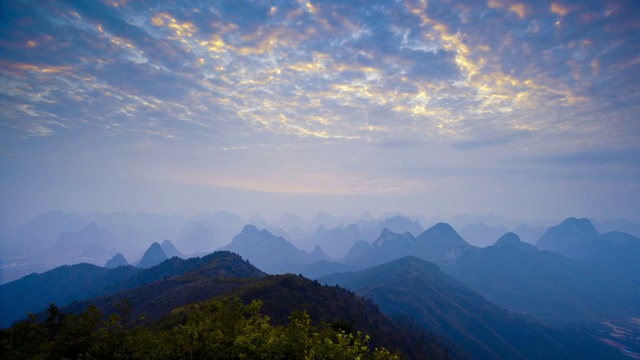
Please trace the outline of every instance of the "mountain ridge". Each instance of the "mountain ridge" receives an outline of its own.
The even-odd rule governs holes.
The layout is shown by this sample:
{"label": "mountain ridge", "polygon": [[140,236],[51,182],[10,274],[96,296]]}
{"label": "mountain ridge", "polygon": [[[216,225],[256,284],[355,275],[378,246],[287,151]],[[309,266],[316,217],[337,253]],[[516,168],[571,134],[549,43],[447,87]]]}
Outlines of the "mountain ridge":
{"label": "mountain ridge", "polygon": [[[625,357],[615,350],[602,345],[598,345],[596,339],[591,339],[596,345],[582,339],[586,334],[576,330],[560,330],[542,325],[532,320],[516,316],[485,299],[469,286],[458,281],[442,272],[437,265],[413,256],[409,256],[391,262],[355,272],[342,273],[319,278],[322,283],[341,285],[373,300],[387,313],[413,317],[428,329],[450,337],[464,348],[469,351],[474,358],[547,358],[552,359],[579,358],[588,354],[614,359]],[[562,341],[553,340],[548,334],[566,337],[566,341],[577,341],[567,349]],[[582,346],[591,347],[584,351]],[[523,331],[528,335],[521,335]]]}

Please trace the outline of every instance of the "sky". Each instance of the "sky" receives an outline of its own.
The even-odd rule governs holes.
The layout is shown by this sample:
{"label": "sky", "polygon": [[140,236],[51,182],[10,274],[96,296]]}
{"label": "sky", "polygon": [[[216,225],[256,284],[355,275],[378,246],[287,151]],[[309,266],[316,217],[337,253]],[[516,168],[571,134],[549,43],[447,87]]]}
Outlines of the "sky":
{"label": "sky", "polygon": [[19,223],[43,211],[142,211],[160,213],[192,213],[226,210],[243,214],[288,212],[305,216],[326,210],[338,214],[400,212],[430,216],[451,216],[464,213],[497,214],[513,218],[546,219],[573,216],[640,219],[640,1],[516,1],[504,0],[434,1],[20,1],[0,1],[0,226]]}

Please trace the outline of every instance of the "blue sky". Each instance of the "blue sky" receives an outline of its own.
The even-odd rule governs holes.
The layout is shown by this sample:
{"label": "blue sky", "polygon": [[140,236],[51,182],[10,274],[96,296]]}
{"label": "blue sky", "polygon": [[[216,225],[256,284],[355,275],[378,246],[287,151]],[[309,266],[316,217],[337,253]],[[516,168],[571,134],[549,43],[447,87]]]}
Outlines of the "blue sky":
{"label": "blue sky", "polygon": [[190,213],[225,209],[246,214],[278,212],[313,213],[322,210],[345,213],[397,211],[446,216],[462,213],[493,213],[513,217],[544,219],[577,216],[640,218],[640,4],[635,1],[332,1],[110,1],[3,1],[0,5],[0,189],[0,223],[11,223],[46,210],[108,211],[121,210]]}

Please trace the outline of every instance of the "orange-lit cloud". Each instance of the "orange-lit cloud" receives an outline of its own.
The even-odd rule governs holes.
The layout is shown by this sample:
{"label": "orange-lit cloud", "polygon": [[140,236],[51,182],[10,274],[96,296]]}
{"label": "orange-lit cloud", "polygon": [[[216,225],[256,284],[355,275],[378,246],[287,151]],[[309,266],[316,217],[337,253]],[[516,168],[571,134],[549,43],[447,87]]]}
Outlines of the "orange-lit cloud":
{"label": "orange-lit cloud", "polygon": [[520,19],[524,19],[527,16],[526,7],[524,4],[511,4],[509,8],[510,11],[516,13]]}
{"label": "orange-lit cloud", "polygon": [[550,11],[553,13],[558,15],[562,17],[566,16],[570,11],[569,7],[556,2],[555,2],[551,4]]}

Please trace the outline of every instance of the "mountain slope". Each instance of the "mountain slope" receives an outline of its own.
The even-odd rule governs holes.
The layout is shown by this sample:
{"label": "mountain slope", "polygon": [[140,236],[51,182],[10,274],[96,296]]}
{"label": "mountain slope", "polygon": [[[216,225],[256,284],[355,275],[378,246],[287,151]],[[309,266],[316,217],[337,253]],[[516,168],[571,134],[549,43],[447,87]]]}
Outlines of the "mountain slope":
{"label": "mountain slope", "polygon": [[7,327],[14,321],[25,317],[27,312],[36,312],[46,308],[51,301],[61,305],[66,305],[74,300],[102,295],[104,287],[117,286],[141,271],[130,266],[125,266],[109,269],[89,264],[83,263],[79,264],[62,266],[41,274],[31,274],[20,279],[0,286],[0,327]]}
{"label": "mountain slope", "polygon": [[384,312],[412,317],[428,329],[449,337],[471,353],[473,358],[496,359],[518,359],[535,358],[539,359],[624,358],[618,351],[602,345],[585,333],[575,330],[555,328],[544,326],[531,320],[516,316],[490,302],[465,285],[443,273],[436,265],[414,257],[408,257],[379,266],[353,273],[334,274],[320,279],[324,283],[344,286],[376,302]]}
{"label": "mountain slope", "polygon": [[[90,304],[96,305],[104,314],[109,314],[115,311],[114,305],[123,303],[128,300],[133,306],[131,314],[134,318],[144,315],[146,323],[151,323],[170,313],[173,309],[193,303],[200,302],[266,275],[261,271],[237,255],[226,251],[213,253],[200,259],[191,265],[189,270],[176,275],[152,276],[153,280],[118,292],[115,288],[106,295],[73,303],[65,308],[72,312],[78,313],[82,311]],[[177,262],[178,258],[173,258],[149,270],[163,272],[162,267],[169,268],[172,262]],[[143,273],[138,275],[147,275]]]}
{"label": "mountain slope", "polygon": [[263,310],[275,323],[284,323],[292,309],[300,310],[304,309],[316,323],[325,322],[330,323],[345,322],[371,336],[375,341],[374,346],[383,346],[393,351],[402,352],[407,359],[446,358],[451,350],[443,340],[432,334],[420,333],[397,324],[379,310],[377,305],[354,294],[342,288],[327,286],[300,276],[288,274],[268,276],[234,289],[223,296],[238,296],[246,303],[253,300],[260,300],[263,305]]}
{"label": "mountain slope", "polygon": [[558,254],[546,251],[538,251],[531,245],[512,239],[512,244],[504,240],[498,242],[493,246],[468,252],[453,265],[443,267],[444,271],[468,284],[491,300],[510,309],[553,321],[601,321],[640,315],[640,284],[630,275],[624,275],[610,268],[573,260]]}
{"label": "mountain slope", "polygon": [[365,300],[342,288],[325,286],[298,275],[266,275],[236,255],[226,252],[212,254],[211,261],[184,274],[160,280],[118,293],[74,303],[64,308],[66,312],[81,313],[92,303],[105,315],[118,312],[114,305],[128,303],[131,319],[144,318],[143,323],[150,324],[162,319],[160,327],[170,327],[182,323],[188,314],[188,305],[211,299],[239,297],[246,303],[256,300],[261,301],[263,312],[277,324],[284,324],[291,312],[305,310],[316,324],[324,322],[361,330],[373,338],[372,346],[384,346],[393,351],[401,351],[408,359],[421,359],[428,358],[441,359],[448,358],[450,350],[447,344],[437,336],[416,329],[398,325],[385,315],[370,301]]}
{"label": "mountain slope", "polygon": [[[174,257],[148,269],[135,268],[131,266],[125,266],[109,269],[89,264],[81,264],[59,267],[41,274],[33,274],[12,282],[0,286],[0,298],[2,305],[0,309],[0,327],[7,327],[14,321],[25,317],[28,312],[42,311],[51,301],[60,306],[65,306],[73,301],[109,295],[167,278],[183,274],[198,268],[205,272],[207,264],[218,257],[231,256],[238,256],[227,252],[217,252],[200,258],[181,259]],[[257,276],[255,272],[245,271],[241,276],[246,277]]]}
{"label": "mountain slope", "polygon": [[[225,303],[224,299],[240,297],[246,304],[258,300],[266,321],[279,325],[287,323],[287,318],[301,319],[307,317],[313,326],[350,335],[357,330],[370,336],[370,348],[386,347],[392,351],[401,353],[404,359],[451,359],[449,346],[437,337],[409,327],[398,325],[380,311],[376,305],[342,288],[325,286],[297,275],[277,275],[267,276],[235,254],[221,252],[210,255],[208,262],[190,272],[106,297],[75,303],[60,310],[64,313],[84,313],[80,317],[47,315],[48,319],[43,328],[53,324],[65,330],[40,340],[33,336],[25,336],[24,325],[34,330],[38,324],[27,321],[9,331],[23,338],[12,338],[12,342],[2,344],[23,352],[28,341],[37,347],[44,340],[55,346],[38,347],[36,352],[56,357],[63,352],[74,359],[87,341],[97,342],[107,349],[122,349],[127,341],[134,343],[144,342],[147,346],[157,346],[158,334],[163,332],[169,336],[178,336],[187,343],[172,342],[183,345],[214,341],[219,334],[205,334],[200,327],[183,328],[201,320],[203,325],[209,320],[208,316],[219,314],[221,322],[213,327],[209,326],[207,331],[233,332],[237,315],[247,320],[253,314],[248,311],[235,312],[237,301],[227,301],[232,312],[220,312],[219,305]],[[253,343],[266,329],[262,324],[249,321],[253,327],[248,331],[256,336],[238,340]],[[107,332],[84,327],[99,324],[100,313],[109,317],[109,321],[102,326]],[[337,343],[337,337],[321,341],[326,346]],[[148,327],[141,327],[137,320],[142,314]],[[268,347],[278,338],[271,338],[264,346]],[[101,350],[94,346],[80,352]],[[351,358],[345,352],[336,358]],[[76,335],[85,336],[75,344]],[[22,358],[19,351],[11,358]],[[209,350],[205,356],[216,358]],[[10,332],[1,331],[4,339]],[[98,307],[87,310],[90,303]],[[295,327],[294,331],[302,331],[302,327]],[[302,344],[287,343],[289,347]],[[246,275],[259,275],[256,277],[242,277]],[[193,356],[201,359],[204,354]],[[63,319],[72,319],[70,324]],[[113,318],[109,314],[120,314]],[[202,302],[202,298],[210,299]]]}

